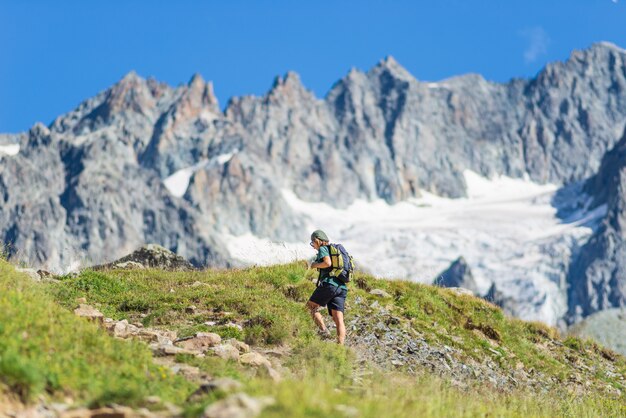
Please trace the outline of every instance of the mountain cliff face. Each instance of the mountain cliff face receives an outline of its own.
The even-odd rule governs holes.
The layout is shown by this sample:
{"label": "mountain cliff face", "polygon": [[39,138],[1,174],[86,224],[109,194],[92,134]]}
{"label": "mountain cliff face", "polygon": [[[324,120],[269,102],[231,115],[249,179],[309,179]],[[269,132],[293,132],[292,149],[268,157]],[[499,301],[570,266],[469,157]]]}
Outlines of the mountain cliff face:
{"label": "mountain cliff face", "polygon": [[568,320],[573,323],[597,311],[626,305],[626,142],[626,129],[621,139],[613,149],[605,155],[598,173],[590,179],[585,186],[587,191],[595,197],[594,205],[607,205],[607,215],[599,229],[581,250],[581,254],[572,264],[569,275],[569,305]]}
{"label": "mountain cliff face", "polygon": [[[0,237],[30,262],[52,269],[65,269],[74,262],[101,263],[120,257],[146,242],[158,242],[198,264],[225,265],[232,261],[219,236],[251,234],[275,240],[302,241],[306,224],[285,201],[282,190],[288,190],[304,201],[320,201],[344,208],[358,199],[400,202],[426,191],[445,197],[466,196],[465,169],[487,177],[501,175],[563,185],[586,179],[597,172],[605,152],[613,147],[623,128],[626,115],[626,52],[608,43],[598,43],[586,50],[573,52],[567,61],[550,64],[533,79],[494,84],[477,75],[467,75],[435,83],[419,82],[390,56],[366,72],[353,69],[321,99],[305,88],[295,72],[277,78],[265,96],[233,97],[222,112],[211,85],[196,74],[188,84],[174,88],[131,72],[115,85],[54,120],[48,127],[38,124],[25,134],[2,136],[4,143],[20,143],[18,155],[0,157]],[[571,292],[571,297],[589,300],[588,294]],[[624,300],[609,295],[607,300]]]}

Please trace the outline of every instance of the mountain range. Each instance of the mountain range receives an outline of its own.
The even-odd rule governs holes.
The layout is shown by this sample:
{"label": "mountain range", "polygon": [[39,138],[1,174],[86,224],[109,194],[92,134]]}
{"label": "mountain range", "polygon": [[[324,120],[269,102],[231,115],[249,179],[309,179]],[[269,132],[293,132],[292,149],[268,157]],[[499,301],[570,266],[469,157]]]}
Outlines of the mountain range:
{"label": "mountain range", "polygon": [[195,74],[188,84],[174,87],[130,73],[110,88],[85,101],[46,126],[38,123],[25,133],[0,135],[0,238],[13,258],[56,271],[111,261],[148,242],[159,243],[201,266],[238,265],[225,244],[224,236],[254,236],[278,242],[299,242],[308,239],[307,221],[289,204],[285,191],[302,201],[324,203],[344,210],[356,202],[382,200],[391,206],[430,194],[458,200],[468,197],[467,170],[486,178],[505,176],[563,188],[554,196],[573,195],[566,203],[573,210],[605,209],[584,243],[568,247],[568,256],[560,260],[564,282],[557,284],[567,301],[567,310],[559,319],[572,324],[597,311],[626,305],[626,161],[623,157],[626,149],[626,51],[605,41],[571,53],[567,61],[550,63],[534,77],[495,84],[473,73],[433,83],[419,81],[390,56],[365,72],[355,69],[335,83],[324,98],[317,98],[292,71],[276,79],[266,95],[234,97],[222,109],[214,95],[212,83]]}

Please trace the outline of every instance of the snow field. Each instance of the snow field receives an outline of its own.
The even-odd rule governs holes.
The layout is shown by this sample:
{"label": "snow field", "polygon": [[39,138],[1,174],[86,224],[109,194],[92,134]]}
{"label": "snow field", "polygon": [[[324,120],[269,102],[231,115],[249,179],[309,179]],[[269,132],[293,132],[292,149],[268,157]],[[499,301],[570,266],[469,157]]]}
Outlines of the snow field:
{"label": "snow field", "polygon": [[581,211],[569,217],[566,222],[556,216],[557,209],[550,204],[558,186],[536,184],[526,179],[499,177],[488,179],[467,170],[464,174],[468,189],[468,198],[447,199],[424,192],[422,197],[391,205],[381,200],[369,202],[358,200],[346,209],[337,209],[325,203],[303,201],[288,190],[283,190],[283,197],[292,208],[308,219],[308,231],[303,231],[303,243],[278,243],[248,235],[238,237],[223,236],[232,258],[247,264],[265,265],[313,257],[314,251],[308,244],[308,233],[319,228],[325,230],[333,242],[342,242],[354,256],[358,267],[377,276],[406,279],[422,283],[430,283],[458,257],[463,256],[469,264],[481,294],[486,293],[492,283],[507,297],[514,301],[509,307],[510,314],[529,320],[537,320],[555,325],[566,309],[565,271],[573,249],[583,244],[593,231],[585,225],[603,216],[607,208],[600,208],[589,212]]}

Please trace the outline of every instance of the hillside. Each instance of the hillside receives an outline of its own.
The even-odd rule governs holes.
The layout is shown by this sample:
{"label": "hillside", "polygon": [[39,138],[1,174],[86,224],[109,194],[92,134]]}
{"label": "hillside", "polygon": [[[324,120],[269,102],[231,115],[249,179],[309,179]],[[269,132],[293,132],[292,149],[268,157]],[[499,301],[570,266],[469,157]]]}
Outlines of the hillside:
{"label": "hillside", "polygon": [[[175,416],[228,416],[226,410],[267,417],[302,416],[484,416],[618,416],[626,414],[626,359],[590,341],[559,337],[553,328],[508,318],[498,308],[482,300],[446,289],[400,281],[385,281],[359,273],[351,286],[346,313],[348,331],[347,348],[319,339],[303,304],[313,289],[313,273],[299,263],[236,270],[170,271],[151,269],[87,271],[35,281],[0,260],[0,377],[3,409],[37,412],[42,416]],[[77,313],[92,317],[96,324],[70,313],[81,305]],[[83,407],[101,408],[90,412]]]}

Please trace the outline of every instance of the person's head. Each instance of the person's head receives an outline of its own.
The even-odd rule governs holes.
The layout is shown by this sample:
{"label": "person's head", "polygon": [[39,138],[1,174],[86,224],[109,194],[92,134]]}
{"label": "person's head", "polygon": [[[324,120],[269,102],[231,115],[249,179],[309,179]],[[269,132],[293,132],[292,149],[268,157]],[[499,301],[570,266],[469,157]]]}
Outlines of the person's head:
{"label": "person's head", "polygon": [[320,246],[327,245],[329,242],[328,236],[321,230],[315,230],[311,235],[311,240],[310,244],[314,249],[319,250]]}

